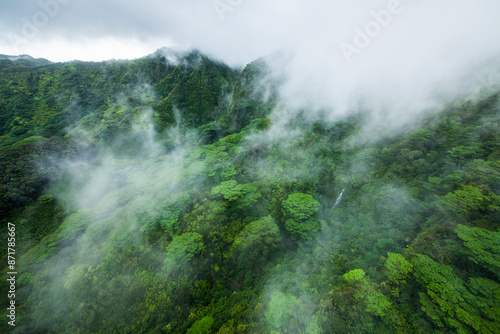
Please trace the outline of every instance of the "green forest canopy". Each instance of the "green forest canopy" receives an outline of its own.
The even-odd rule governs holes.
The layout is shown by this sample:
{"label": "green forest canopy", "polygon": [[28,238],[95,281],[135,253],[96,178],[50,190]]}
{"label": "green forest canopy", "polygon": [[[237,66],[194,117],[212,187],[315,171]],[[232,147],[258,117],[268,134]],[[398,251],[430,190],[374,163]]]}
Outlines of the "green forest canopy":
{"label": "green forest canopy", "polygon": [[[264,60],[253,62],[240,72],[196,52],[183,54],[179,64],[169,63],[160,52],[135,61],[58,63],[0,60],[0,173],[0,208],[4,241],[7,222],[15,223],[18,279],[16,328],[1,322],[1,332],[36,333],[500,333],[500,159],[499,92],[473,101],[462,100],[406,130],[378,140],[361,140],[367,115],[357,115],[333,122],[296,120],[287,125],[292,134],[279,142],[260,140],[273,127],[267,116],[277,103],[276,80],[265,95],[259,85],[267,71]],[[345,188],[343,201],[332,210],[337,195]],[[7,288],[6,267],[2,272],[3,288]]]}

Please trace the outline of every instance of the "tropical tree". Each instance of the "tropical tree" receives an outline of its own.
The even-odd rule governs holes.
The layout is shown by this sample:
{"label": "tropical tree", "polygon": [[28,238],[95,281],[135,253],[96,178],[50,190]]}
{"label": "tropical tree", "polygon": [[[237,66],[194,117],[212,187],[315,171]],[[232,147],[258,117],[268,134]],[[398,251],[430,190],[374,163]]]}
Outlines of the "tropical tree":
{"label": "tropical tree", "polygon": [[282,204],[282,210],[285,220],[285,227],[294,237],[301,238],[311,238],[313,233],[319,231],[319,223],[317,215],[320,205],[311,195],[302,193],[295,193],[288,196],[288,197]]}

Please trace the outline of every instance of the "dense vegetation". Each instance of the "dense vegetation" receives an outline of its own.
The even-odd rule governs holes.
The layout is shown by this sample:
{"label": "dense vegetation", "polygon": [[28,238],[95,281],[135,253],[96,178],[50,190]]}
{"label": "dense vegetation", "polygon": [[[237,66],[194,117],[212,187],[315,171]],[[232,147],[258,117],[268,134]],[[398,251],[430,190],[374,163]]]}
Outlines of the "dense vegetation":
{"label": "dense vegetation", "polygon": [[[195,52],[170,56],[160,52],[135,61],[50,63],[28,57],[13,61],[0,56],[0,149],[2,240],[7,240],[7,221],[17,224],[17,316],[15,329],[5,322],[7,302],[3,297],[1,332],[28,333],[467,333],[500,333],[500,93],[490,94],[477,100],[462,100],[414,126],[375,140],[364,130],[370,115],[360,113],[334,122],[308,122],[302,114],[283,127],[276,127],[267,117],[274,108],[280,108],[276,78],[268,79],[264,60],[255,61],[240,72]],[[7,288],[5,267],[1,287]],[[333,206],[344,188],[341,202]]]}

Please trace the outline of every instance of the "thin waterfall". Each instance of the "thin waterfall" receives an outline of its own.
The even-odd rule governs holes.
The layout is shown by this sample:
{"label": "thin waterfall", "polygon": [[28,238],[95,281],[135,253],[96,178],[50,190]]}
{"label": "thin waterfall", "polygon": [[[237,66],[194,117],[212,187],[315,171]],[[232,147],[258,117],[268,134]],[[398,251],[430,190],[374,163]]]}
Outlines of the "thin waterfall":
{"label": "thin waterfall", "polygon": [[342,198],[345,188],[344,188],[340,194],[337,198],[335,203],[332,208],[333,209],[341,202]]}

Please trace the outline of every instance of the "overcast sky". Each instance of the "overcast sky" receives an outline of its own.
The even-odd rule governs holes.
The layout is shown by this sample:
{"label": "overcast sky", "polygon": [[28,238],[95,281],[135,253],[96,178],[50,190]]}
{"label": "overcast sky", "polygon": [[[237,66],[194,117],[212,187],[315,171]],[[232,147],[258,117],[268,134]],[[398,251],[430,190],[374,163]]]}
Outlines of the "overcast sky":
{"label": "overcast sky", "polygon": [[[410,50],[427,60],[433,53],[440,57],[443,52],[451,59],[484,56],[500,49],[500,2],[496,0],[385,0],[381,1],[353,0],[338,1],[329,0],[137,0],[0,0],[0,54],[28,54],[54,61],[77,60],[100,60],[114,58],[136,58],[152,52],[162,46],[195,47],[212,54],[232,64],[243,64],[282,47],[309,47],[314,51],[318,50],[332,52],[325,57],[344,56],[340,47],[342,42],[353,43],[357,27],[362,29],[374,19],[372,12],[395,7],[398,14],[391,15],[390,23],[378,32],[376,26],[370,26],[376,36],[370,46],[374,55],[385,48],[394,54]],[[352,58],[363,57],[363,51]]]}

